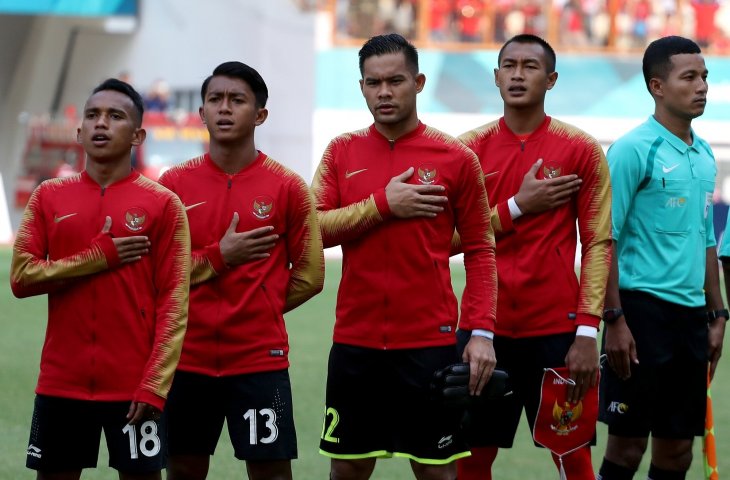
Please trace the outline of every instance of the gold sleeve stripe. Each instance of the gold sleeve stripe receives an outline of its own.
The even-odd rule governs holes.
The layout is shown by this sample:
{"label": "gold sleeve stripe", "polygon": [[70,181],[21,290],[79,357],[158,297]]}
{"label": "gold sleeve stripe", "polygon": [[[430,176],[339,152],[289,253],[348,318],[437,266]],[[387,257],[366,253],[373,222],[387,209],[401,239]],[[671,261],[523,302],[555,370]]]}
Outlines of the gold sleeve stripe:
{"label": "gold sleeve stripe", "polygon": [[578,312],[600,317],[602,313],[606,286],[610,266],[611,244],[611,198],[609,170],[603,150],[598,142],[590,135],[574,126],[552,119],[549,129],[553,133],[584,144],[590,152],[587,168],[592,169],[595,178],[589,182],[584,181],[581,194],[589,200],[583,211],[579,211],[579,225],[582,248],[580,290]]}
{"label": "gold sleeve stripe", "polygon": [[286,301],[285,311],[289,311],[303,303],[323,289],[324,280],[324,257],[321,236],[310,191],[302,181],[299,187],[301,204],[300,209],[305,225],[302,241],[302,250],[301,257],[295,262],[293,261]]}
{"label": "gold sleeve stripe", "polygon": [[321,290],[324,282],[324,262],[321,235],[317,221],[311,192],[304,181],[297,173],[268,156],[264,159],[263,168],[269,170],[275,176],[283,179],[284,183],[291,183],[293,191],[289,194],[296,194],[297,218],[304,222],[303,236],[300,241],[302,249],[299,258],[290,259],[292,263],[285,307],[285,312],[289,311],[305,302]]}
{"label": "gold sleeve stripe", "polygon": [[152,354],[148,364],[147,373],[142,383],[143,388],[163,398],[167,397],[180,356],[188,317],[190,270],[190,238],[187,217],[181,202],[176,196],[172,195],[167,211],[175,216],[166,218],[175,225],[172,241],[164,253],[165,257],[162,261],[172,263],[165,285],[158,285],[160,298],[156,301],[157,307],[156,317],[157,333]]}
{"label": "gold sleeve stripe", "polygon": [[[476,288],[469,287],[467,291],[471,298],[468,302],[473,305],[484,305],[486,317],[493,320],[496,316],[497,300],[497,285],[498,285],[495,256],[496,250],[495,236],[490,222],[491,214],[486,190],[484,187],[482,170],[477,157],[471,150],[467,149],[470,166],[472,170],[470,177],[477,179],[479,195],[478,201],[480,208],[479,213],[483,220],[478,224],[483,225],[482,230],[473,233],[478,234],[479,242],[472,242],[470,246],[465,244],[462,248],[465,254],[464,262],[467,273],[467,281],[472,285]],[[477,259],[467,254],[471,251],[480,252],[479,259],[480,263],[476,263]],[[462,240],[467,232],[461,231]],[[477,238],[475,234],[472,238]]]}

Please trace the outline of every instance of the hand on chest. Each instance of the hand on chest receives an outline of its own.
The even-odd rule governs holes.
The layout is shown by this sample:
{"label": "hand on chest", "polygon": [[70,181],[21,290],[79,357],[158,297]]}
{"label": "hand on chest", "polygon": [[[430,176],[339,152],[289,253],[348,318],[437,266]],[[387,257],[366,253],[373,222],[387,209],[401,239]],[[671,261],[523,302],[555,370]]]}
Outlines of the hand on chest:
{"label": "hand on chest", "polygon": [[[286,202],[276,193],[263,188],[254,188],[231,192],[221,196],[199,196],[183,199],[188,217],[193,248],[199,248],[220,240],[227,230],[232,229],[238,233],[250,231],[261,227],[274,226],[274,233],[281,235],[285,230]],[[237,212],[237,219],[233,218]]]}

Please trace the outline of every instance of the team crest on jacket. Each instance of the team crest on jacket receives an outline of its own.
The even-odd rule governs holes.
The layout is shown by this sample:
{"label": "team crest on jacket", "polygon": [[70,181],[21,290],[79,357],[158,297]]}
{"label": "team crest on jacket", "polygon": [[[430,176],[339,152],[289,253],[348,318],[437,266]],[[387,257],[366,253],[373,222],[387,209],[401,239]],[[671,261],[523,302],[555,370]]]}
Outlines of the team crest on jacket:
{"label": "team crest on jacket", "polygon": [[266,195],[262,195],[254,198],[252,205],[252,213],[254,217],[260,220],[264,220],[270,218],[273,213],[274,202],[272,198]]}
{"label": "team crest on jacket", "polygon": [[573,424],[575,422],[581,417],[583,408],[582,400],[580,401],[574,406],[572,408],[569,402],[564,402],[562,408],[556,400],[553,407],[553,418],[556,422],[550,425],[550,427],[557,435],[568,435],[579,427]]}
{"label": "team crest on jacket", "polygon": [[561,167],[551,166],[544,166],[543,171],[544,177],[550,179],[558,177],[561,175]]}
{"label": "team crest on jacket", "polygon": [[126,211],[125,215],[125,219],[124,226],[130,231],[135,233],[140,231],[144,229],[147,218],[147,212],[141,208],[137,207],[132,207]]}
{"label": "team crest on jacket", "polygon": [[418,180],[421,184],[427,185],[431,185],[436,181],[438,174],[437,170],[433,166],[429,164],[422,164],[417,168],[417,172]]}

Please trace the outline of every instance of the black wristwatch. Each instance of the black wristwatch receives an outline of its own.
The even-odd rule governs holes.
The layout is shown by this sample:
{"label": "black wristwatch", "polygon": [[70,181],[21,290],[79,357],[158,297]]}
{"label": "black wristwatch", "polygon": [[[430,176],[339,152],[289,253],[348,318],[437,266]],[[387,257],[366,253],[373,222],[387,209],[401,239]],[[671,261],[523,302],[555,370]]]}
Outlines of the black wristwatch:
{"label": "black wristwatch", "polygon": [[730,317],[730,312],[726,309],[720,309],[718,310],[708,311],[707,314],[708,323],[711,323],[715,320],[720,317],[724,318],[727,322]]}
{"label": "black wristwatch", "polygon": [[603,310],[603,316],[602,321],[607,325],[611,325],[615,323],[618,319],[624,315],[623,309],[619,308],[608,308]]}

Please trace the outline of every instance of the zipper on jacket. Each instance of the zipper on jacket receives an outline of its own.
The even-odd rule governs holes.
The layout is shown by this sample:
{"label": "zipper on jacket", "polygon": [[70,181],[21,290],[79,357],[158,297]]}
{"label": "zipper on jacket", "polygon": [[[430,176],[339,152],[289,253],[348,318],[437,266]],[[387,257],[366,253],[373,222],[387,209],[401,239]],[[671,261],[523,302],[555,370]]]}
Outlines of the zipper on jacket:
{"label": "zipper on jacket", "polygon": [[394,148],[396,140],[392,139],[390,139],[388,140],[390,147],[391,152]]}
{"label": "zipper on jacket", "polygon": [[525,152],[524,151],[525,149],[525,145],[526,141],[525,140],[521,140],[520,143],[520,147],[521,151]]}
{"label": "zipper on jacket", "polygon": [[227,185],[228,190],[230,190],[232,186],[232,177],[229,176],[228,178]]}
{"label": "zipper on jacket", "polygon": [[100,193],[101,197],[104,197],[106,189],[106,187],[101,187],[101,189]]}

